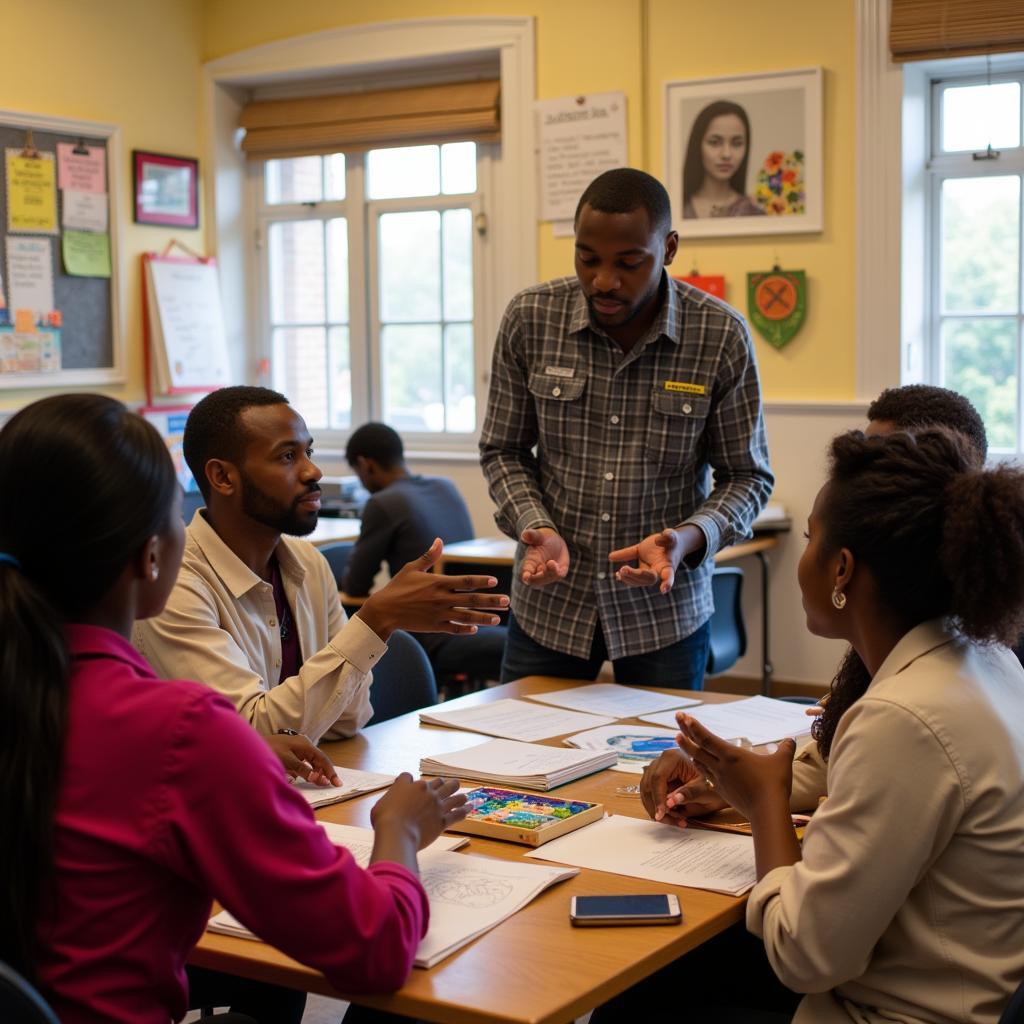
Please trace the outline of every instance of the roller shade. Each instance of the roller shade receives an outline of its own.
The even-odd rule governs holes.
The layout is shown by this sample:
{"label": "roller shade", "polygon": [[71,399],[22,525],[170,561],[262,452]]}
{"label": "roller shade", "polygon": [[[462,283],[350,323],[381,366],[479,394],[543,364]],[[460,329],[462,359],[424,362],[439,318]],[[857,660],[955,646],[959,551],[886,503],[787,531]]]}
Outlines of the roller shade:
{"label": "roller shade", "polygon": [[243,110],[238,124],[247,130],[241,148],[253,159],[281,158],[383,147],[464,140],[487,142],[500,140],[500,81],[486,80],[336,95],[250,102]]}
{"label": "roller shade", "polygon": [[890,49],[893,61],[897,63],[1002,52],[1024,51],[1024,0],[891,0]]}

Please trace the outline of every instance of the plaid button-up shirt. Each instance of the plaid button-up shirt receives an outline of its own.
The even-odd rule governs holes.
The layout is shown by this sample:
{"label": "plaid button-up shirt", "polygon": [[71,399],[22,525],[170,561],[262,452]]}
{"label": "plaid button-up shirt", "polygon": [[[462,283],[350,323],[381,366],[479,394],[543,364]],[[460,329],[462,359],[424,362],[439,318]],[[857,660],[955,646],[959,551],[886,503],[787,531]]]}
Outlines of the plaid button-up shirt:
{"label": "plaid button-up shirt", "polygon": [[[575,277],[555,280],[523,291],[509,304],[497,337],[486,418],[481,437],[481,459],[501,531],[517,539],[525,528],[551,526],[567,543],[571,561],[567,578],[540,588],[526,587],[518,577],[524,547],[519,545],[512,589],[512,608],[523,630],[541,645],[578,657],[588,657],[597,622],[601,623],[611,659],[659,650],[693,633],[712,613],[710,577],[714,552],[745,536],[772,489],[755,356],[745,320],[726,304],[665,274],[663,306],[650,329],[628,354],[590,322],[586,300]],[[703,559],[678,571],[672,591],[629,587],[616,581],[607,554],[663,529],[688,523],[700,527],[707,542]]]}

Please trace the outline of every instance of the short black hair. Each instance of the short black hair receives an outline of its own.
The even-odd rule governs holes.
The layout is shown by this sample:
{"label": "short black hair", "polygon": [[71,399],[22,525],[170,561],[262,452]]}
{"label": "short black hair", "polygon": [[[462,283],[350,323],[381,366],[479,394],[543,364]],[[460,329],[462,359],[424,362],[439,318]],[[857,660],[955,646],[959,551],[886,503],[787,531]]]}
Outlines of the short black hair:
{"label": "short black hair", "polygon": [[400,435],[388,425],[378,422],[369,422],[358,428],[349,438],[346,447],[346,459],[350,465],[354,467],[357,458],[361,456],[374,459],[382,469],[389,470],[404,462],[404,447]]}
{"label": "short black hair", "polygon": [[986,430],[980,414],[966,397],[950,389],[921,384],[913,384],[885,390],[869,407],[867,414],[869,421],[892,422],[898,429],[912,432],[931,427],[942,427],[956,431],[966,437],[983,464],[986,458],[988,446]]}
{"label": "short black hair", "polygon": [[205,500],[209,501],[210,491],[204,468],[210,459],[217,458],[238,463],[243,455],[248,438],[239,421],[242,413],[248,408],[289,403],[283,394],[267,388],[247,386],[231,386],[215,391],[203,398],[191,411],[186,422],[183,439],[184,458]]}
{"label": "short black hair", "polygon": [[632,168],[618,168],[604,172],[592,181],[581,196],[575,214],[574,223],[578,223],[584,204],[603,213],[629,213],[641,207],[646,210],[652,230],[668,232],[671,228],[671,208],[669,196],[664,186],[654,177],[640,170]]}

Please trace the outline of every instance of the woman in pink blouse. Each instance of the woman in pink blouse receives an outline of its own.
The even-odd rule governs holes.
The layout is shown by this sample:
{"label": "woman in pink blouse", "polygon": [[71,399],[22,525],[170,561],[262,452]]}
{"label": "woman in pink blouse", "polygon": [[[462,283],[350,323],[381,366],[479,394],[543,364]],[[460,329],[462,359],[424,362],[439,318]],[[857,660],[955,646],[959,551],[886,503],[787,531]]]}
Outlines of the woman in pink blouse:
{"label": "woman in pink blouse", "polygon": [[[134,620],[159,613],[174,582],[184,545],[179,490],[169,453],[154,428],[110,398],[84,394],[46,398],[16,414],[0,434],[0,806],[0,908],[0,957],[38,984],[64,1024],[161,1024],[182,1018],[187,1008],[186,958],[204,929],[214,897],[268,943],[324,973],[335,987],[354,994],[390,992],[403,984],[428,921],[428,901],[417,876],[416,852],[465,813],[454,782],[399,779],[374,808],[375,845],[369,869],[360,869],[348,852],[331,844],[267,746],[222,697],[200,683],[160,680],[127,640]],[[66,500],[47,492],[55,482]]]}

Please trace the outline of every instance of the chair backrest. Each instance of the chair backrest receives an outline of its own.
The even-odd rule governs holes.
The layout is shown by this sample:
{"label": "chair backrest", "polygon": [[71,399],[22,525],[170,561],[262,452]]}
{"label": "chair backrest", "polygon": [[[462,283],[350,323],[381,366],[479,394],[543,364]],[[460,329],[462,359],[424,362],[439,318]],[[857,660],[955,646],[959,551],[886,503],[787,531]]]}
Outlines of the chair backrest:
{"label": "chair backrest", "polygon": [[6,963],[0,961],[0,1020],[7,1024],[59,1024],[58,1019],[43,998],[30,983]]}
{"label": "chair backrest", "polygon": [[388,651],[374,668],[370,697],[375,712],[368,725],[378,724],[402,714],[436,704],[438,696],[434,672],[425,650],[410,634],[396,629],[388,640]]}
{"label": "chair backrest", "polygon": [[1024,1024],[1024,981],[1022,981],[1008,1004],[1004,1010],[999,1020],[999,1024]]}
{"label": "chair backrest", "polygon": [[731,668],[746,651],[746,634],[742,610],[742,591],[743,571],[736,567],[715,568],[712,577],[714,609],[710,622],[711,633],[707,671],[708,676],[719,674]]}
{"label": "chair backrest", "polygon": [[319,550],[327,560],[330,566],[339,590],[341,589],[342,581],[350,554],[354,547],[354,542],[348,541],[340,541],[319,546]]}

